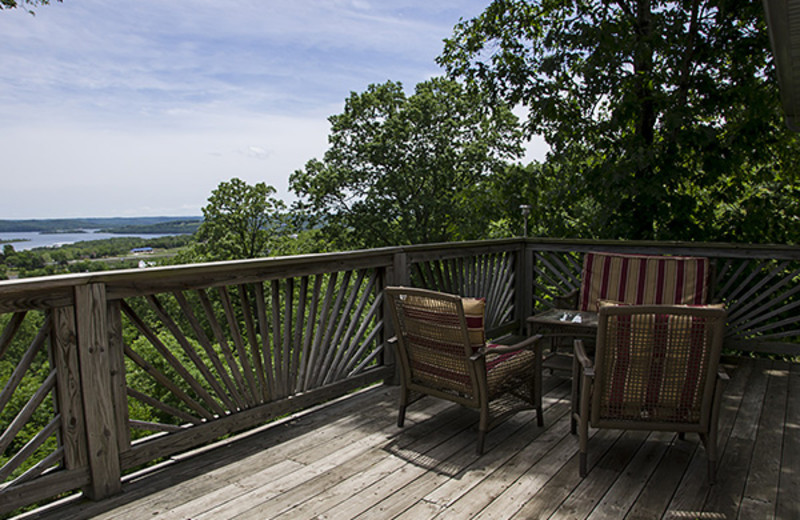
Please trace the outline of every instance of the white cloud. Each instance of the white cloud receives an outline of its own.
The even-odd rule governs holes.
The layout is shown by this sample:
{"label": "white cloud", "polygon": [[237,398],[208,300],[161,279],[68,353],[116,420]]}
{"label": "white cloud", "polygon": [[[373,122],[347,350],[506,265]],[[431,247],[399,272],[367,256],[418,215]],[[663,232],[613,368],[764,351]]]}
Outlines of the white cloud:
{"label": "white cloud", "polygon": [[267,159],[272,153],[272,152],[259,146],[249,146],[245,149],[244,153],[249,157],[261,160]]}

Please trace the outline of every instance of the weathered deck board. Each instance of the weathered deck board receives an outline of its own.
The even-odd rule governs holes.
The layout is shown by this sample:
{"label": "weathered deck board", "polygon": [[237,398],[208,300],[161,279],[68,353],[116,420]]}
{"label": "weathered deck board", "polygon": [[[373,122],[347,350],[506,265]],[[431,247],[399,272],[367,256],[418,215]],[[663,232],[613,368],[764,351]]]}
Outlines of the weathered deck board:
{"label": "weathered deck board", "polygon": [[396,388],[376,387],[219,446],[198,455],[189,456],[125,483],[123,494],[97,503],[75,500],[24,517],[66,520],[89,518],[140,519],[191,519],[434,518],[526,519],[535,518],[641,519],[664,518],[798,518],[798,465],[800,461],[800,401],[791,398],[800,391],[800,367],[767,361],[742,361],[725,391],[720,423],[718,483],[709,487],[705,451],[695,435],[682,440],[675,434],[592,430],[589,446],[589,474],[583,479],[578,475],[577,438],[569,433],[569,381],[559,374],[545,380],[545,428],[537,428],[534,413],[519,413],[488,434],[485,455],[475,456],[476,413],[427,397],[409,406],[406,427],[396,428]]}
{"label": "weathered deck board", "polygon": [[777,513],[776,518],[800,518],[800,502],[797,495],[800,488],[800,443],[800,401],[797,397],[800,393],[800,365],[793,365],[790,369],[788,375],[788,395],[784,429],[783,446],[777,502]]}

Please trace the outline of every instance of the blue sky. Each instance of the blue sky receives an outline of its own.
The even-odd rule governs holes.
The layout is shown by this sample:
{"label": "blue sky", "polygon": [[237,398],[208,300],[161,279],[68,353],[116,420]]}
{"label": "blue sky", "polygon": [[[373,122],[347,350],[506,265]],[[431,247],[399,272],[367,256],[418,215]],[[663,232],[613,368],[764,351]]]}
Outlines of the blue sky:
{"label": "blue sky", "polygon": [[[95,0],[68,0],[37,8],[35,17],[20,9],[0,12],[3,51],[0,55],[0,187],[0,219],[113,216],[199,215],[212,189],[231,177],[272,184],[287,203],[294,197],[288,190],[288,175],[327,150],[328,116],[341,112],[345,98],[353,91],[361,92],[371,83],[400,80],[409,91],[419,82],[442,73],[434,60],[460,17],[470,18],[482,12],[490,0],[227,0],[139,0],[125,3]],[[545,146],[531,142],[527,159],[543,159]]]}

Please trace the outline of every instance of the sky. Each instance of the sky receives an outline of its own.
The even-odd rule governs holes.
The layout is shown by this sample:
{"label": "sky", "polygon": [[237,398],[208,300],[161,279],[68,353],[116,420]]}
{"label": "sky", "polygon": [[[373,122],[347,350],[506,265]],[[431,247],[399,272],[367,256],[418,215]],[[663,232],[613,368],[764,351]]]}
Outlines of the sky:
{"label": "sky", "polygon": [[[401,82],[409,93],[417,83],[444,73],[435,62],[457,21],[479,15],[490,0],[139,0],[127,3],[96,0],[68,0],[36,8],[35,17],[22,8],[0,12],[0,219],[165,216],[198,216],[212,191],[221,182],[237,177],[251,184],[263,181],[277,188],[277,196],[290,203],[295,198],[288,188],[289,175],[313,158],[321,158],[327,148],[328,117],[342,112],[348,94],[391,80]],[[529,144],[525,160],[544,159],[546,145],[537,139]]]}

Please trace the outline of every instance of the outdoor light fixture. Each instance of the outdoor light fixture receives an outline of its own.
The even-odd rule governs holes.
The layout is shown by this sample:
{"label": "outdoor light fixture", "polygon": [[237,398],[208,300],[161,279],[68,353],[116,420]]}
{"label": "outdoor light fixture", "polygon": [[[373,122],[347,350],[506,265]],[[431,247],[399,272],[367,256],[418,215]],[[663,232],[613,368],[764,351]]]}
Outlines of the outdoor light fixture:
{"label": "outdoor light fixture", "polygon": [[527,231],[528,217],[531,211],[532,206],[527,204],[519,205],[519,209],[521,210],[524,220],[523,237],[527,237]]}

